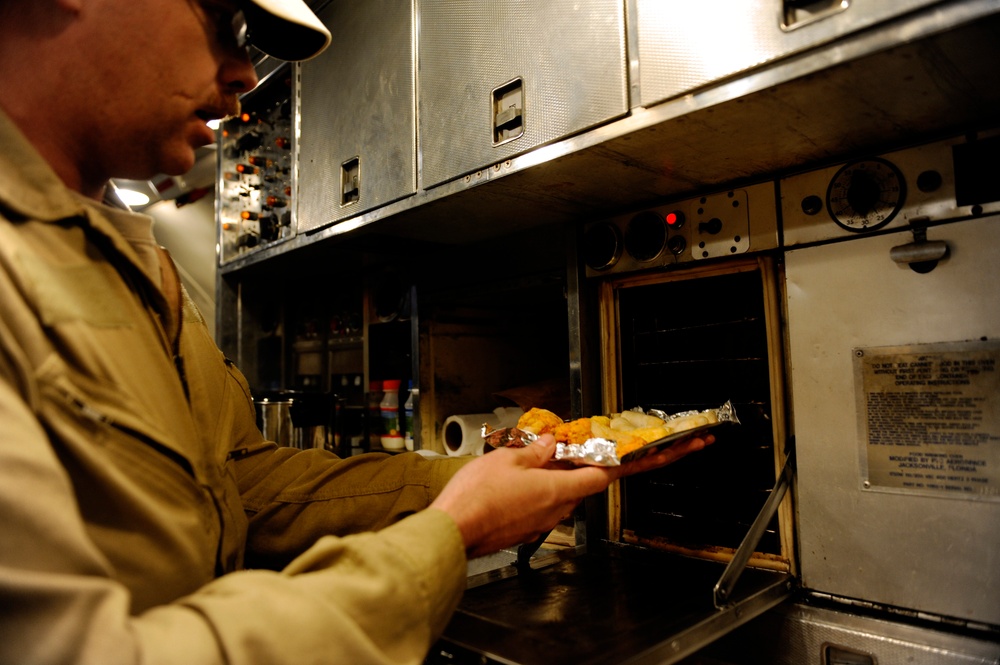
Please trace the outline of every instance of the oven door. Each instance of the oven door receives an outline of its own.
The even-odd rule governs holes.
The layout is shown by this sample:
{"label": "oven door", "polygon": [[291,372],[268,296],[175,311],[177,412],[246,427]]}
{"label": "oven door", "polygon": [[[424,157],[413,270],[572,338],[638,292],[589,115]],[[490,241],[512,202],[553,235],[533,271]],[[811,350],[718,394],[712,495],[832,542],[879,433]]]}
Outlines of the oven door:
{"label": "oven door", "polygon": [[949,253],[931,270],[921,273],[891,259],[915,240],[909,230],[863,236],[786,252],[791,378],[797,453],[800,560],[803,587],[837,597],[946,617],[956,621],[1000,625],[1000,367],[1000,306],[994,291],[1000,280],[1000,216],[937,225],[926,229],[926,243],[947,243]]}

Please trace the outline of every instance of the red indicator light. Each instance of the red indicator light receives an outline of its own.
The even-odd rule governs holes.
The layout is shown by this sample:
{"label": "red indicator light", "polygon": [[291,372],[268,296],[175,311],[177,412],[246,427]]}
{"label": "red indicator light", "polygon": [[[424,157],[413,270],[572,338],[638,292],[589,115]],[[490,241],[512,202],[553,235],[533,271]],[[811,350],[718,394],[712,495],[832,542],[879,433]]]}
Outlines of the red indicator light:
{"label": "red indicator light", "polygon": [[237,172],[245,174],[257,174],[257,168],[249,165],[243,164],[238,164],[235,168]]}
{"label": "red indicator light", "polygon": [[242,219],[247,220],[258,220],[258,214],[254,212],[248,211],[242,211],[240,215]]}
{"label": "red indicator light", "polygon": [[245,122],[250,122],[252,116],[248,113],[242,113],[240,117],[241,121]]}
{"label": "red indicator light", "polygon": [[678,211],[672,211],[666,214],[665,219],[668,226],[672,228],[679,228],[684,225],[685,217],[684,212]]}

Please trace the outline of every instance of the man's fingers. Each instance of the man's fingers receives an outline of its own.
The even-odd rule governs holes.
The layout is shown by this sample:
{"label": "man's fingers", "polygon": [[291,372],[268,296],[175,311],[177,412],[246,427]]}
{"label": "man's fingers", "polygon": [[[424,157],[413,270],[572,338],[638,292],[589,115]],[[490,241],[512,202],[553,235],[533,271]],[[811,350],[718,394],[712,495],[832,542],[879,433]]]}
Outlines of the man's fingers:
{"label": "man's fingers", "polygon": [[550,434],[542,434],[530,445],[518,450],[523,459],[525,459],[530,466],[541,467],[548,463],[554,454],[556,446],[554,437]]}

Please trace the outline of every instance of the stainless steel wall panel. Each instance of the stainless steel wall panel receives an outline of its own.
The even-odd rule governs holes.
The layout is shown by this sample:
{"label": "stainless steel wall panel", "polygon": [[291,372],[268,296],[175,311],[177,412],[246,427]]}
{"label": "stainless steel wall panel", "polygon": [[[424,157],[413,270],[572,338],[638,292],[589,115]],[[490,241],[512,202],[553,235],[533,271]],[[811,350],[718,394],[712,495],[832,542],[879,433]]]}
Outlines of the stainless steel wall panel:
{"label": "stainless steel wall panel", "polygon": [[746,624],[707,649],[702,655],[713,656],[713,660],[696,660],[695,663],[793,665],[862,665],[866,663],[877,665],[994,665],[1000,661],[1000,645],[988,635],[962,635],[928,625],[913,625],[876,616],[870,616],[800,603],[787,603]]}
{"label": "stainless steel wall panel", "polygon": [[[628,112],[624,29],[625,11],[621,0],[552,0],[548,2],[489,0],[424,0],[418,3],[419,27],[419,137],[422,166],[421,185],[426,188],[497,163],[545,143],[579,132]],[[523,134],[509,140],[495,140],[493,98],[495,89],[518,80],[522,86]]]}
{"label": "stainless steel wall panel", "polygon": [[[323,55],[299,65],[299,89],[298,194],[297,225],[300,232],[315,229],[413,194],[416,187],[416,152],[413,3],[388,0],[368,0],[362,3],[333,2],[318,13],[333,35],[333,44]],[[352,169],[358,178],[356,194],[345,194],[345,173]]]}
{"label": "stainless steel wall panel", "polygon": [[637,16],[639,79],[639,106],[649,106],[727,77],[742,73],[764,64],[829,42],[839,37],[877,24],[940,0],[817,0],[811,3],[793,2],[789,0],[704,0],[700,2],[669,2],[662,0],[634,0]]}
{"label": "stainless steel wall panel", "polygon": [[[940,163],[928,163],[925,156],[937,154],[934,146],[881,156],[899,164],[912,200],[899,215],[922,211],[910,221],[928,223],[926,241],[946,241],[950,254],[927,273],[894,262],[893,249],[915,241],[916,234],[888,223],[885,230],[848,231],[837,226],[824,209],[810,216],[812,208],[799,206],[810,173],[788,179],[797,193],[783,204],[786,241],[807,243],[786,250],[787,330],[798,471],[797,522],[802,584],[813,591],[983,624],[1000,625],[1000,505],[995,484],[997,473],[992,445],[978,445],[961,438],[961,457],[977,461],[976,480],[990,483],[980,491],[957,488],[936,489],[936,471],[910,470],[909,450],[949,453],[952,439],[915,434],[912,442],[903,435],[920,429],[909,407],[897,407],[908,424],[896,430],[877,422],[874,428],[900,434],[890,443],[870,437],[871,415],[859,400],[869,393],[855,373],[859,355],[874,347],[912,347],[915,354],[947,344],[984,345],[1000,337],[1000,309],[984,285],[1000,281],[996,252],[1000,237],[996,214],[968,219],[968,207],[951,205],[951,223],[933,224],[950,219],[940,197],[931,197],[917,190],[931,190],[939,173],[942,193],[955,191],[948,150]],[[882,456],[885,445],[892,445],[891,454],[901,455],[897,477],[920,479],[894,490],[881,472],[873,477],[868,461]],[[894,388],[896,394],[938,396],[944,389],[967,398],[963,388],[938,388],[929,383],[926,388]],[[812,189],[821,198],[833,174],[821,169]],[[975,419],[954,424],[960,413],[943,417],[943,431],[978,423]],[[981,427],[989,428],[996,418],[995,407],[983,402]]]}

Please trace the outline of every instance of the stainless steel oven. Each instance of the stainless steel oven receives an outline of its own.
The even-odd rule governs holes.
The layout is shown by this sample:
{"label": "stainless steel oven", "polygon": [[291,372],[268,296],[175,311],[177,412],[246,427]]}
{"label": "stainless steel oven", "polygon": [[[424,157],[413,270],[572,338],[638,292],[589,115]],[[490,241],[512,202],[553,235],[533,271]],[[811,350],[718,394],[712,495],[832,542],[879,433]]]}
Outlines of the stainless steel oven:
{"label": "stainless steel oven", "polygon": [[530,567],[509,566],[472,578],[465,598],[429,663],[788,663],[997,662],[1000,657],[1000,370],[1000,309],[990,287],[1000,279],[1000,189],[998,140],[987,131],[844,161],[761,183],[630,211],[589,224],[581,232],[578,307],[588,310],[590,359],[598,367],[601,411],[638,407],[677,411],[732,401],[742,424],[718,429],[716,445],[665,469],[627,479],[587,506],[585,547],[537,557]]}

